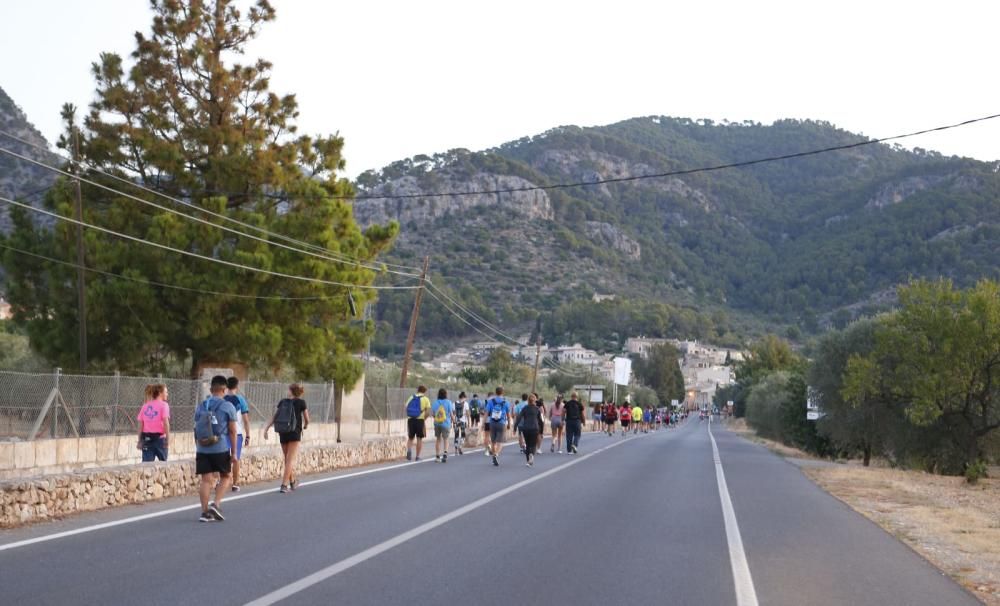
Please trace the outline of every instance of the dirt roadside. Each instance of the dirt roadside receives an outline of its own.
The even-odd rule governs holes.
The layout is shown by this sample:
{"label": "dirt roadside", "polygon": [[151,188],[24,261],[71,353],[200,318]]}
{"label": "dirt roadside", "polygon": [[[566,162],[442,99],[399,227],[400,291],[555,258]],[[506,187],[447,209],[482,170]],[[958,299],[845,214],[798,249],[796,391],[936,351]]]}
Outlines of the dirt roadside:
{"label": "dirt roadside", "polygon": [[968,485],[963,478],[940,476],[917,471],[906,471],[874,465],[866,469],[857,462],[826,464],[804,452],[758,437],[739,420],[729,424],[728,428],[746,439],[762,445],[799,465],[805,474],[822,488],[908,545],[944,572],[974,593],[985,605],[1000,606],[1000,474],[1000,470],[991,469],[990,479],[982,480],[975,486]]}

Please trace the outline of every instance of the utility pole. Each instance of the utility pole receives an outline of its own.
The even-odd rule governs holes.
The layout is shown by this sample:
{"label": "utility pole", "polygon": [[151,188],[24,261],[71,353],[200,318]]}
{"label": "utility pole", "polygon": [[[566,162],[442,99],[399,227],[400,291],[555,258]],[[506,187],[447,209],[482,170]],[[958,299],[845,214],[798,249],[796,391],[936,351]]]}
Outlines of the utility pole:
{"label": "utility pole", "polygon": [[537,375],[539,369],[540,355],[541,335],[539,334],[536,339],[536,356],[532,381],[531,387],[531,391],[533,394],[536,390]]}
{"label": "utility pole", "polygon": [[400,388],[404,388],[406,384],[407,375],[412,352],[420,306],[425,285],[425,281],[429,263],[429,256],[425,256],[420,278],[419,286],[416,292],[415,300],[408,333],[400,379]]}
{"label": "utility pole", "polygon": [[82,194],[79,178],[79,136],[78,129],[71,124],[73,144],[73,154],[74,174],[78,177],[74,180],[75,202],[75,214],[77,222],[77,243],[76,241],[78,273],[77,282],[79,329],[79,362],[81,370],[86,370],[88,366],[87,349],[87,324],[85,282],[85,252],[83,227]]}

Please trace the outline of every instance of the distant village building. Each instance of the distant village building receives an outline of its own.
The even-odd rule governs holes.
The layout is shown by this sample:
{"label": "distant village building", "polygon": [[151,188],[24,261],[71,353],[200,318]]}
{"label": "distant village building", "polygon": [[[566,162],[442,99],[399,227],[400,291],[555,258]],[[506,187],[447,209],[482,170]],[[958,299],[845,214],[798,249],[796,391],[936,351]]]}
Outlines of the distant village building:
{"label": "distant village building", "polygon": [[596,352],[586,348],[579,344],[575,344],[571,346],[553,347],[548,349],[548,353],[552,360],[560,364],[571,363],[573,364],[586,365],[600,361],[603,358]]}
{"label": "distant village building", "polygon": [[616,299],[616,295],[612,294],[603,294],[593,293],[592,299],[594,302],[599,303],[606,301],[612,301]]}
{"label": "distant village building", "polygon": [[638,355],[644,358],[648,357],[650,351],[655,347],[662,344],[670,342],[670,340],[663,338],[637,337],[631,337],[626,340],[625,347],[626,353],[630,355]]}

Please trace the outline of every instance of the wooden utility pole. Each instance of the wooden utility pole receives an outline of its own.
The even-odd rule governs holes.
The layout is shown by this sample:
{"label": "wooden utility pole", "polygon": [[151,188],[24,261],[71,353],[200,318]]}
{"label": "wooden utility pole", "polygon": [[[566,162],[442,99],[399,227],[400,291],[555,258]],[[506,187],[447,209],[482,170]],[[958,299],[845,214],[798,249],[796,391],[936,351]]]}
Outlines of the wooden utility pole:
{"label": "wooden utility pole", "polygon": [[87,347],[87,323],[85,283],[86,274],[84,236],[83,226],[82,195],[79,177],[80,168],[79,163],[79,134],[75,125],[71,125],[72,131],[73,147],[74,173],[77,177],[74,181],[75,203],[75,214],[77,222],[77,243],[76,241],[78,271],[77,282],[79,329],[79,358],[80,370],[86,370],[88,366]]}
{"label": "wooden utility pole", "polygon": [[540,355],[541,335],[539,334],[536,340],[536,356],[533,375],[532,379],[531,392],[535,394],[536,388],[537,375],[539,369]]}
{"label": "wooden utility pole", "polygon": [[401,373],[400,384],[400,389],[405,387],[412,352],[420,306],[425,285],[425,281],[429,263],[429,256],[425,256],[420,278],[419,286],[417,290],[413,310],[411,317]]}

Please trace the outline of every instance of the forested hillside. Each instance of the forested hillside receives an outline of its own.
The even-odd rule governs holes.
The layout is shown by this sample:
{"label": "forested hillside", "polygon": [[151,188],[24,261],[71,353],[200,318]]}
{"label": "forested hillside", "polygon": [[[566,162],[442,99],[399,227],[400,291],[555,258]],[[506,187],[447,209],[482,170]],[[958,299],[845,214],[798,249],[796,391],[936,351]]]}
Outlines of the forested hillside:
{"label": "forested hillside", "polygon": [[[562,127],[482,152],[458,150],[396,162],[380,171],[364,173],[357,181],[360,196],[389,196],[355,201],[355,212],[361,222],[397,219],[403,228],[390,258],[411,263],[430,254],[432,272],[466,293],[470,306],[510,327],[537,317],[565,318],[566,306],[600,293],[660,302],[682,311],[714,317],[718,324],[701,322],[703,338],[728,340],[735,337],[726,314],[792,326],[790,332],[814,333],[828,322],[839,324],[891,301],[894,286],[910,277],[948,277],[965,286],[982,277],[1000,278],[1000,182],[996,164],[879,144],[741,168],[571,188],[461,196],[392,198],[441,192],[499,190],[679,171],[855,143],[866,139],[823,122],[785,120],[769,125],[645,117],[596,128]],[[384,296],[380,308],[384,332],[399,334],[407,318],[405,302]],[[424,325],[426,336],[449,334],[444,314]],[[551,338],[573,340],[582,332],[570,329]],[[667,322],[653,332],[673,332],[678,323]],[[622,303],[600,303],[621,315]],[[450,332],[469,332],[455,325]]]}

